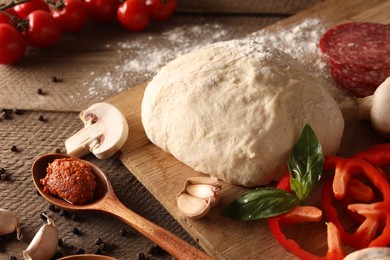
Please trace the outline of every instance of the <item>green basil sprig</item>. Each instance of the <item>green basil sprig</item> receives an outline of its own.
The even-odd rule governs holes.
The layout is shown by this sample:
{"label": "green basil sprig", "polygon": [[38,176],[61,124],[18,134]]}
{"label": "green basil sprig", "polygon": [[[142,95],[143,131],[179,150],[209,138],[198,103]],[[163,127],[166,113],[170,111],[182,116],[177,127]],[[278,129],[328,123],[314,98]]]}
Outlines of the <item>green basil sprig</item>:
{"label": "green basil sprig", "polygon": [[290,173],[290,184],[292,192],[285,191],[281,189],[270,187],[256,189],[243,194],[240,198],[229,205],[224,210],[223,215],[234,219],[253,220],[272,217],[286,212],[299,205],[303,205],[317,185],[321,178],[323,168],[324,158],[321,146],[315,134],[310,125],[306,124],[303,129],[300,137],[293,149],[288,162],[288,166]]}

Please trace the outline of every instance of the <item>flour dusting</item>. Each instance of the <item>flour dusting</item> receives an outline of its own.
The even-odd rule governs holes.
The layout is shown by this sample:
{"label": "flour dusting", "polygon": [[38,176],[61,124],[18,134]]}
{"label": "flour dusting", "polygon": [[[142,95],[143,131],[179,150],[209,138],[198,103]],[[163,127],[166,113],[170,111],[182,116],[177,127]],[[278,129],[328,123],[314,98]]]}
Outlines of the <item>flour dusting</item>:
{"label": "flour dusting", "polygon": [[[150,36],[144,39],[131,40],[117,43],[118,52],[125,57],[132,56],[125,59],[123,63],[114,67],[112,72],[108,72],[103,75],[95,75],[92,71],[90,76],[94,76],[92,82],[85,82],[84,85],[88,87],[88,98],[97,97],[102,100],[111,95],[116,94],[135,85],[148,81],[166,64],[177,57],[193,50],[215,42],[231,39],[232,35],[220,24],[216,23],[207,23],[202,25],[180,26],[163,32],[156,37]],[[150,41],[159,41],[151,44]],[[111,48],[114,46],[105,46]],[[131,78],[131,83],[128,82]]]}

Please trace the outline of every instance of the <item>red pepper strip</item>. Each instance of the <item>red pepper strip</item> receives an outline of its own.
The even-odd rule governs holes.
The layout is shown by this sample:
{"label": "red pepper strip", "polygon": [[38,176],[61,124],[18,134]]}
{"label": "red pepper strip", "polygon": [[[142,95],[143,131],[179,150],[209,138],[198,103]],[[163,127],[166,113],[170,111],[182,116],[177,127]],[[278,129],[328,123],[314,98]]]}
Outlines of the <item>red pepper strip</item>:
{"label": "red pepper strip", "polygon": [[[381,173],[373,166],[367,162],[359,159],[349,159],[334,156],[325,158],[324,170],[335,169],[335,175],[332,184],[329,180],[323,186],[321,199],[323,208],[327,216],[328,221],[333,222],[339,230],[342,240],[347,243],[356,248],[362,248],[370,246],[387,246],[390,242],[390,187]],[[373,206],[365,209],[372,209],[367,212],[360,210],[361,215],[366,217],[359,227],[352,233],[348,233],[340,223],[337,211],[333,205],[334,198],[340,200],[345,199],[347,187],[351,178],[356,174],[364,174],[382,194],[383,201],[366,204]],[[348,208],[358,213],[361,208],[360,204],[350,204]],[[375,237],[379,225],[382,220],[385,224],[382,233]]]}
{"label": "red pepper strip", "polygon": [[347,193],[355,200],[368,202],[373,200],[374,198],[374,193],[372,189],[368,186],[364,184],[359,180],[355,178],[351,178],[349,181],[349,185],[347,187]]}
{"label": "red pepper strip", "polygon": [[[271,231],[277,240],[284,248],[292,253],[299,258],[307,260],[336,260],[345,258],[341,243],[340,235],[335,225],[331,223],[328,223],[327,228],[327,234],[328,250],[326,256],[316,256],[303,249],[293,240],[286,237],[282,229],[282,226],[287,225],[292,225],[307,222],[317,222],[321,220],[322,212],[317,208],[309,206],[299,206],[284,214],[274,217],[268,219],[268,223]],[[286,175],[279,183],[276,188],[278,188],[290,191],[290,176]]]}
{"label": "red pepper strip", "polygon": [[380,144],[374,145],[360,152],[357,153],[352,157],[364,160],[368,162],[372,165],[376,167],[380,167],[390,163],[390,143],[383,143],[385,144]]}

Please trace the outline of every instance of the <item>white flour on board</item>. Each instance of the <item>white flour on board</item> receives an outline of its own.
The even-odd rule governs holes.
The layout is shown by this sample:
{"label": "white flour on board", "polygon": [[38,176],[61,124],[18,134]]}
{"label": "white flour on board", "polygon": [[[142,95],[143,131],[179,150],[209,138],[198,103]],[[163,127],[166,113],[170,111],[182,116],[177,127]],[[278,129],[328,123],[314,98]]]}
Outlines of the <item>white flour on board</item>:
{"label": "white flour on board", "polygon": [[[103,75],[93,75],[96,73],[90,72],[93,77],[93,81],[84,83],[88,88],[88,97],[98,97],[102,99],[122,91],[130,87],[128,81],[132,80],[131,85],[139,84],[149,80],[159,71],[161,67],[177,57],[193,50],[211,43],[228,40],[232,38],[228,31],[223,29],[223,25],[216,23],[208,23],[200,25],[192,25],[180,26],[164,32],[156,37],[150,36],[145,39],[130,40],[125,42],[120,42],[115,47],[119,48],[118,52],[125,56],[127,52],[131,52],[131,57],[125,59],[123,63],[114,67],[114,72],[108,72]],[[158,41],[164,44],[153,43],[148,45],[148,41]],[[106,47],[111,49],[111,46]]]}
{"label": "white flour on board", "polygon": [[[128,78],[132,79],[132,85],[138,84],[150,80],[160,69],[163,66],[172,60],[181,55],[208,44],[220,41],[230,40],[233,37],[219,24],[202,24],[204,25],[183,26],[172,29],[165,32],[158,36],[158,40],[164,43],[164,47],[157,44],[145,44],[145,41],[151,41],[155,40],[152,35],[148,38],[135,41],[130,39],[128,42],[119,42],[117,46],[122,55],[126,55],[126,52],[131,52],[131,58],[125,59],[123,63],[115,67],[113,72],[109,72],[104,75],[96,75],[91,74],[94,78],[92,82],[85,83],[88,87],[88,97],[98,97],[102,99],[122,91],[129,88]],[[328,69],[327,63],[322,56],[318,47],[319,40],[326,30],[319,19],[305,19],[301,23],[292,25],[289,27],[278,27],[274,32],[270,32],[263,30],[248,35],[243,39],[253,39],[266,45],[280,49],[289,54],[300,62],[307,68],[308,73],[319,79],[335,99],[342,110],[354,106],[354,100],[341,90],[333,85]]]}

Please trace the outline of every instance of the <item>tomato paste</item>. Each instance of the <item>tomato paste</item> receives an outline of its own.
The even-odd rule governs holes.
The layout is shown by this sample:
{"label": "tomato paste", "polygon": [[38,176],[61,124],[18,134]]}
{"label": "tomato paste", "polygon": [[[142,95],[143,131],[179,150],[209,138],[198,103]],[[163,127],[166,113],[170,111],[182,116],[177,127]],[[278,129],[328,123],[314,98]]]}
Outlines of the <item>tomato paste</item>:
{"label": "tomato paste", "polygon": [[91,167],[81,160],[76,158],[64,158],[60,159],[57,159],[50,163],[46,170],[47,174],[45,178],[40,180],[44,187],[43,191],[50,194],[57,196],[73,204],[81,205],[90,202],[93,198],[94,191],[97,185]]}

